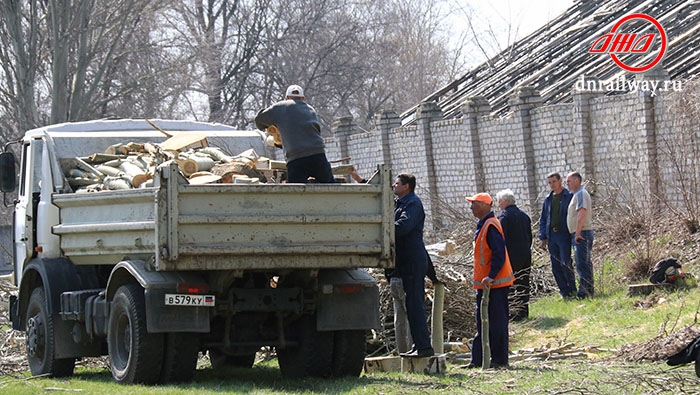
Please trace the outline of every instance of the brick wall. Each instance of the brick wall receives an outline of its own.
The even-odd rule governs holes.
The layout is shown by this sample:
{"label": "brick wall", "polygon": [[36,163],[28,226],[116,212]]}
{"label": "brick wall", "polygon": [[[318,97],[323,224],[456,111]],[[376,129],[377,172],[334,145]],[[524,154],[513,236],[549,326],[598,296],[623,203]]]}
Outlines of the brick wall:
{"label": "brick wall", "polygon": [[[488,192],[493,196],[502,189],[508,188],[514,191],[518,205],[537,220],[543,199],[549,191],[545,175],[555,171],[563,175],[574,170],[581,171],[585,180],[591,180],[589,187],[595,198],[610,196],[621,198],[658,194],[677,199],[678,184],[673,185],[675,170],[664,150],[664,143],[678,139],[682,131],[688,129],[688,121],[669,110],[670,104],[666,93],[654,95],[642,91],[612,96],[591,92],[573,92],[573,103],[542,106],[538,91],[528,87],[518,88],[511,101],[511,112],[502,118],[489,116],[489,104],[479,97],[470,98],[462,105],[462,119],[443,120],[435,103],[422,103],[415,124],[400,127],[400,120],[394,111],[383,112],[376,117],[374,130],[361,131],[346,117],[334,123],[334,139],[326,139],[329,160],[350,155],[362,174],[367,176],[378,163],[390,163],[395,175],[404,172],[415,174],[418,183],[417,194],[422,198],[428,217],[426,227],[448,226],[458,220],[455,216],[471,217],[465,197],[477,192]],[[700,144],[700,129],[694,136],[696,144]],[[624,186],[625,196],[620,196],[620,186]],[[670,182],[658,182],[659,177]]]}

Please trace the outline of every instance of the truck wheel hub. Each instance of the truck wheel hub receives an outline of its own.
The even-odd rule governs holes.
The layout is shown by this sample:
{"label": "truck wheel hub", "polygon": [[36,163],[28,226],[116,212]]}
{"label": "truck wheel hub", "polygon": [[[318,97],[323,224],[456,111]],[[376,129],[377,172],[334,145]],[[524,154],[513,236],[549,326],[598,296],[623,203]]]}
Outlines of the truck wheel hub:
{"label": "truck wheel hub", "polygon": [[30,356],[38,358],[42,358],[44,351],[44,327],[40,316],[37,314],[29,319],[27,323],[27,351]]}

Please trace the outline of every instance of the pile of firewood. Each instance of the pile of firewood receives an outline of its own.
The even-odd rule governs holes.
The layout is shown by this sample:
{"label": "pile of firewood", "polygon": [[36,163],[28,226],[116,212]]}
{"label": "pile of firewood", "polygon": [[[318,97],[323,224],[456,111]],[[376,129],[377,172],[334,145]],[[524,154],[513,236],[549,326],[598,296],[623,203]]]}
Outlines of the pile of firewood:
{"label": "pile of firewood", "polygon": [[[116,190],[153,187],[154,183],[153,178],[157,168],[172,161],[176,162],[183,176],[188,179],[190,184],[232,183],[237,184],[280,183],[286,178],[286,163],[259,156],[254,150],[250,149],[236,155],[230,155],[220,148],[208,145],[205,138],[195,143],[173,149],[172,144],[142,143],[132,142],[112,145],[103,153],[98,153],[85,157],[78,157],[69,163],[65,176],[74,192],[94,192],[106,190]],[[335,175],[348,175],[353,165],[344,164],[331,167]],[[340,181],[347,182],[347,176]]]}
{"label": "pile of firewood", "polygon": [[93,192],[105,190],[116,190],[138,188],[145,188],[153,186],[153,177],[158,167],[170,161],[176,161],[183,175],[193,184],[205,184],[221,182],[228,183],[251,184],[262,182],[279,182],[283,173],[286,169],[285,163],[258,156],[255,151],[251,149],[234,156],[225,153],[222,149],[204,144],[196,147],[187,147],[181,150],[164,150],[158,143],[130,143],[112,145],[103,153],[96,153],[87,157],[77,157],[71,164],[65,174],[69,184],[75,192]]}

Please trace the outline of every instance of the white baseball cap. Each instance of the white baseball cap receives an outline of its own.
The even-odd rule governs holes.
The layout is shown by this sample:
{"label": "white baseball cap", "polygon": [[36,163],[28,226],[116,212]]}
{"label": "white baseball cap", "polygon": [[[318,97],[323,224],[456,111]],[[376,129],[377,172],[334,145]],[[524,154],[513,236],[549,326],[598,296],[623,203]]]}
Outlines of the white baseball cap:
{"label": "white baseball cap", "polygon": [[303,98],[304,96],[303,89],[298,85],[291,85],[287,88],[286,95],[288,97],[294,97]]}

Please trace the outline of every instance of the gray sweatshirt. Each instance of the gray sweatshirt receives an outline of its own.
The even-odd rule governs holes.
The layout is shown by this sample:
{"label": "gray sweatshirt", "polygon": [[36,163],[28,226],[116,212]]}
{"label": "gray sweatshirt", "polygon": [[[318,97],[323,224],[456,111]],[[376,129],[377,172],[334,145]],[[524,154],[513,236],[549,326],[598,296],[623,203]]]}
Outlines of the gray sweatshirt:
{"label": "gray sweatshirt", "polygon": [[320,125],[315,110],[301,99],[290,99],[278,102],[266,109],[260,111],[255,118],[256,128],[263,130],[271,125],[275,125],[279,130],[285,156],[287,162],[297,159],[313,155],[325,153],[325,146],[320,133]]}

